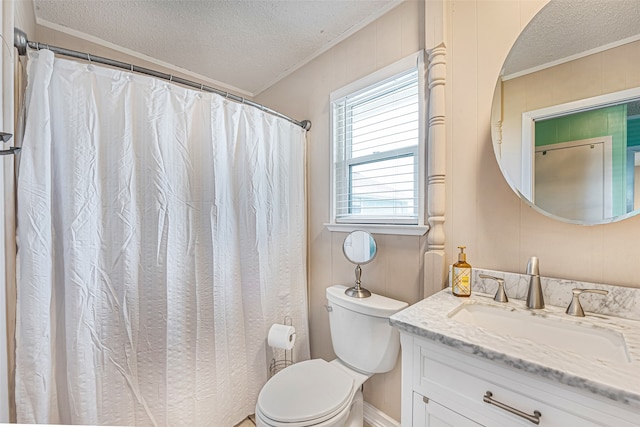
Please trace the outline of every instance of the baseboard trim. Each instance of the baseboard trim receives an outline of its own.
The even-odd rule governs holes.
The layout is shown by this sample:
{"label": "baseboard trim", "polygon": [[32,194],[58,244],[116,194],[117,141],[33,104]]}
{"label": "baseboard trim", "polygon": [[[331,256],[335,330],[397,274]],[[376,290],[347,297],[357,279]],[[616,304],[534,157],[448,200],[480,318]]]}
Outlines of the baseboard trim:
{"label": "baseboard trim", "polygon": [[377,408],[365,401],[363,404],[364,414],[364,420],[372,427],[400,427],[400,423],[389,416]]}

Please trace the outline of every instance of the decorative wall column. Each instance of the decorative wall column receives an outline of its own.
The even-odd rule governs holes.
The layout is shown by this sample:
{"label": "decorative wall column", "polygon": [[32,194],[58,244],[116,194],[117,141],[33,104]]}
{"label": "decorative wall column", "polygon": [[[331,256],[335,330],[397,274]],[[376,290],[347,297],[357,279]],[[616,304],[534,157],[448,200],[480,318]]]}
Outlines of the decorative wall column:
{"label": "decorative wall column", "polygon": [[427,76],[429,95],[428,122],[428,140],[427,185],[428,191],[427,218],[430,228],[427,241],[429,251],[445,251],[445,233],[444,229],[445,213],[446,143],[445,114],[446,104],[445,95],[446,73],[446,49],[443,43],[432,49],[428,50],[428,76]]}
{"label": "decorative wall column", "polygon": [[425,0],[425,46],[427,54],[427,88],[428,92],[427,129],[427,220],[430,228],[427,237],[427,251],[424,256],[424,298],[442,289],[447,279],[445,264],[445,209],[446,203],[445,192],[446,170],[446,81],[447,74],[446,61],[446,32],[447,0]]}

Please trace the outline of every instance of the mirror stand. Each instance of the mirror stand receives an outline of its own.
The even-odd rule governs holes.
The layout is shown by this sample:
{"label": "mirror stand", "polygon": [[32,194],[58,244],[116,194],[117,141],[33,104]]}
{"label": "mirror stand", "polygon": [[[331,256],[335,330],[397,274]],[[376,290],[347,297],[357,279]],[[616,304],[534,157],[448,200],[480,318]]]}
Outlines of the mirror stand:
{"label": "mirror stand", "polygon": [[352,287],[345,290],[345,295],[356,298],[366,298],[371,296],[371,292],[366,289],[361,287],[361,283],[362,269],[358,263],[355,269],[356,280],[355,281],[355,286]]}

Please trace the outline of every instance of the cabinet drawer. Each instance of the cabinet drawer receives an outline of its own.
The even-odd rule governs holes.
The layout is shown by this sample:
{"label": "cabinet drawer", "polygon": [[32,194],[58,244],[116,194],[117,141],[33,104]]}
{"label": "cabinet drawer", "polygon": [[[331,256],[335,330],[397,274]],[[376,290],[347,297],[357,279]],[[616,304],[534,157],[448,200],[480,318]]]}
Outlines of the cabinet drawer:
{"label": "cabinet drawer", "polygon": [[494,427],[503,426],[533,426],[538,417],[540,426],[552,427],[557,426],[626,426],[630,424],[608,413],[600,412],[602,406],[586,400],[587,405],[567,398],[565,393],[554,393],[554,388],[545,383],[541,387],[537,378],[530,375],[524,375],[505,368],[496,368],[487,362],[434,343],[420,342],[414,346],[414,368],[416,373],[413,386],[417,392],[478,422],[483,425]]}

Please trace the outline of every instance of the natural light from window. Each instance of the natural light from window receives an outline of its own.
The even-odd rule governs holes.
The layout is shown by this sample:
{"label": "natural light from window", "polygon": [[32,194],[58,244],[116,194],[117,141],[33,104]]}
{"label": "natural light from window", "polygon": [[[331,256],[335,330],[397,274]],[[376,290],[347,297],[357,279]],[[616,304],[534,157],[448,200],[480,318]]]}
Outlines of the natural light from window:
{"label": "natural light from window", "polygon": [[419,91],[417,69],[412,69],[379,84],[334,103],[335,136],[337,144],[335,151],[336,179],[336,206],[337,220],[346,219],[350,222],[365,219],[369,221],[417,223],[418,210],[418,190],[417,186],[419,131]]}

